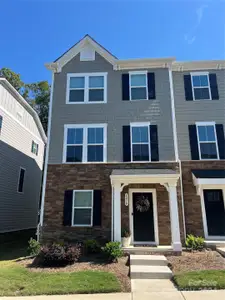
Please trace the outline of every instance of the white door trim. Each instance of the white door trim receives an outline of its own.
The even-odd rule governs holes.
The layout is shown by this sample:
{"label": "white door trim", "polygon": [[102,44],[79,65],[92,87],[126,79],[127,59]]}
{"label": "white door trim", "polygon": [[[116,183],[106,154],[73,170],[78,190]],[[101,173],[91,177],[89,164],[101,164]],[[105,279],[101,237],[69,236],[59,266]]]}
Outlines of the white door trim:
{"label": "white door trim", "polygon": [[215,188],[204,186],[204,188],[202,188],[200,192],[201,204],[202,212],[203,224],[205,239],[212,240],[225,240],[225,236],[209,236],[208,231],[207,221],[206,217],[206,213],[204,199],[204,195],[203,190],[212,189],[218,190],[218,189],[222,190],[223,199],[224,203],[224,208],[225,206],[225,188],[222,189],[215,186]]}
{"label": "white door trim", "polygon": [[[131,244],[142,244],[157,245],[159,244],[158,227],[158,221],[157,206],[157,202],[156,189],[129,189],[129,219],[131,235]],[[133,226],[133,193],[152,193],[153,203],[153,211],[154,227],[155,241],[145,242],[136,242],[134,241]]]}

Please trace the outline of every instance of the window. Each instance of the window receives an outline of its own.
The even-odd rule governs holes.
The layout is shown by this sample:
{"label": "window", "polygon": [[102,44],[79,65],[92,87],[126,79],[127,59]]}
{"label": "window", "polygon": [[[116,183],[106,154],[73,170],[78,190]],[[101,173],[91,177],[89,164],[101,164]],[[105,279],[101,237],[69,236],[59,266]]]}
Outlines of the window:
{"label": "window", "polygon": [[131,155],[132,161],[150,161],[150,134],[149,130],[150,126],[150,123],[131,123]]}
{"label": "window", "polygon": [[67,98],[66,103],[72,104],[81,103],[97,103],[106,102],[106,97],[107,93],[106,88],[106,83],[107,73],[92,73],[88,74],[68,74],[67,77]]}
{"label": "window", "polygon": [[0,116],[0,132],[1,134],[2,126],[3,118],[4,117]]}
{"label": "window", "polygon": [[106,132],[107,124],[93,124],[91,125],[65,125],[64,160],[64,162],[106,162]]}
{"label": "window", "polygon": [[93,222],[93,190],[88,190],[84,191],[84,190],[79,191],[74,189],[73,194],[73,202],[72,221],[72,225],[75,226],[92,226]]}
{"label": "window", "polygon": [[219,158],[218,151],[217,139],[216,135],[215,124],[213,123],[198,123],[196,124],[197,128],[198,144],[200,156],[200,159],[217,159]]}
{"label": "window", "polygon": [[211,93],[209,81],[209,74],[207,73],[191,73],[192,82],[193,94],[194,100],[211,100]]}
{"label": "window", "polygon": [[17,190],[19,193],[23,193],[24,181],[25,174],[25,170],[24,168],[20,168],[19,177]]}
{"label": "window", "polygon": [[148,96],[147,74],[147,72],[131,72],[129,73],[130,79],[130,100],[147,100]]}
{"label": "window", "polygon": [[38,155],[38,146],[39,148],[38,144],[33,141],[32,142],[31,152],[36,155]]}

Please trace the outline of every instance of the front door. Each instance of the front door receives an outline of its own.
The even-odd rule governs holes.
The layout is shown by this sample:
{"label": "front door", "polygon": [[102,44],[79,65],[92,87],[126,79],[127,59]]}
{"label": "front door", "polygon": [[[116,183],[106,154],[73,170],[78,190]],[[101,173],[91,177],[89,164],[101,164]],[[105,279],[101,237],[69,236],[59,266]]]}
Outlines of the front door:
{"label": "front door", "polygon": [[143,193],[138,192],[134,192],[132,202],[133,200],[133,236],[134,242],[155,242],[154,223],[153,201],[153,197],[152,193],[145,192]]}
{"label": "front door", "polygon": [[206,217],[208,232],[208,236],[225,236],[225,211],[223,195],[222,190],[204,190],[203,192],[204,196],[204,200]]}

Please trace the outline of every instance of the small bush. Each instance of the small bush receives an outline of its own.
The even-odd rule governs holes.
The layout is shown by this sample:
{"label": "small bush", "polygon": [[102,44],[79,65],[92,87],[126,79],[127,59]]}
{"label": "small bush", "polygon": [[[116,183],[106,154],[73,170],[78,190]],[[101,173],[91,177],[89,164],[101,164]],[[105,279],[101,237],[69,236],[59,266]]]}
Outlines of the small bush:
{"label": "small bush", "polygon": [[39,256],[41,263],[45,265],[46,266],[62,266],[76,262],[80,258],[81,254],[81,248],[80,244],[73,246],[67,245],[53,244],[51,245],[42,247]]}
{"label": "small bush", "polygon": [[120,242],[108,242],[102,249],[104,254],[105,254],[109,261],[116,262],[118,262],[118,258],[123,256],[123,251],[122,251]]}
{"label": "small bush", "polygon": [[101,249],[100,244],[95,240],[89,240],[85,241],[84,245],[85,249],[88,254],[92,254],[99,253]]}
{"label": "small bush", "polygon": [[36,240],[32,238],[30,238],[30,240],[28,242],[28,247],[27,249],[28,255],[32,256],[37,255],[39,254],[41,247],[40,243]]}
{"label": "small bush", "polygon": [[187,236],[185,243],[187,249],[193,251],[199,251],[203,250],[204,246],[204,238],[202,237],[198,237],[191,234]]}

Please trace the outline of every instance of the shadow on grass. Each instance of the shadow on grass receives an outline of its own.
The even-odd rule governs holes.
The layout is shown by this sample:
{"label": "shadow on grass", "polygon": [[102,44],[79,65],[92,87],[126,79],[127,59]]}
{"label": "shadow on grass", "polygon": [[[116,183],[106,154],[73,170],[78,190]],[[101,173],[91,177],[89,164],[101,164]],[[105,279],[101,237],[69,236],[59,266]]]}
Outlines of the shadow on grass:
{"label": "shadow on grass", "polygon": [[28,254],[27,252],[28,242],[31,237],[35,238],[35,230],[25,230],[27,231],[22,231],[4,234],[0,234],[0,261],[7,260],[13,260],[18,259],[18,258],[27,256]]}

